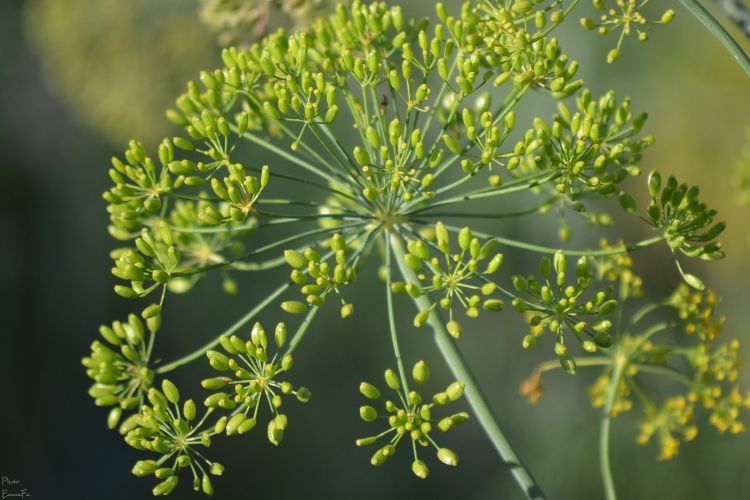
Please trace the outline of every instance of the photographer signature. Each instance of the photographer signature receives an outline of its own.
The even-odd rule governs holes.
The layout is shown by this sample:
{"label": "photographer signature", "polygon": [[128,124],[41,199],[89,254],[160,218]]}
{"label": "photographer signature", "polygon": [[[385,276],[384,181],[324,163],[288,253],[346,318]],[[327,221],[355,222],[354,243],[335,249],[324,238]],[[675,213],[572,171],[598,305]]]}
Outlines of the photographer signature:
{"label": "photographer signature", "polygon": [[31,493],[25,488],[21,488],[21,484],[19,480],[10,478],[4,475],[0,480],[0,486],[2,489],[0,492],[0,499],[17,498],[24,498],[31,497]]}

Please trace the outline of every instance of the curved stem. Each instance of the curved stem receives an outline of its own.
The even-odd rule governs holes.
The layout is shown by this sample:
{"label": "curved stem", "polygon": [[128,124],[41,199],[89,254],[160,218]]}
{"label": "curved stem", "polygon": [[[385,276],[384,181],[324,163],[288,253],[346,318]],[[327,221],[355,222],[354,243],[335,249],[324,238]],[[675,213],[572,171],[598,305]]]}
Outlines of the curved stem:
{"label": "curved stem", "polygon": [[202,356],[205,352],[218,344],[219,338],[225,335],[231,335],[241,328],[255,317],[266,307],[289,288],[292,283],[285,283],[274,291],[260,303],[229,327],[218,335],[212,340],[189,354],[170,363],[163,365],[155,370],[158,374],[166,373],[186,364]]}
{"label": "curved stem", "polygon": [[723,27],[705,8],[698,0],[680,0],[684,7],[704,25],[721,43],[726,48],[749,78],[750,76],[750,59],[740,46],[728,32]]}
{"label": "curved stem", "polygon": [[[434,339],[447,364],[455,376],[465,384],[465,394],[478,420],[503,461],[528,499],[545,499],[544,494],[533,478],[531,474],[518,456],[515,450],[504,434],[493,412],[466,362],[447,331],[445,324],[437,311],[433,310],[430,315],[428,321],[434,332]],[[405,263],[404,247],[400,237],[393,233],[389,241],[401,272],[405,280],[412,282],[418,282],[416,275]],[[431,308],[431,303],[428,297],[424,295],[414,299],[420,310]]]}
{"label": "curved stem", "polygon": [[600,469],[605,492],[605,498],[608,500],[616,500],[617,496],[612,471],[610,457],[610,445],[611,423],[612,412],[621,380],[626,364],[626,360],[624,357],[618,358],[616,356],[611,381],[610,391],[607,402],[603,410],[600,425],[599,451],[600,461]]}

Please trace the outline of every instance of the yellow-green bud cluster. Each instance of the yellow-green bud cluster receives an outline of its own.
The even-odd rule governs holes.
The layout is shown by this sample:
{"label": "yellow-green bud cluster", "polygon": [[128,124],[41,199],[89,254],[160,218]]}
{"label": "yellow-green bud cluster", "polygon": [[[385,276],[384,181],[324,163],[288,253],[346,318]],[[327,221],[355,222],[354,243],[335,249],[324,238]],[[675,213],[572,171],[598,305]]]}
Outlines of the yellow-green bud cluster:
{"label": "yellow-green bud cluster", "polygon": [[[436,242],[431,242],[420,239],[407,241],[406,266],[417,273],[420,283],[396,282],[392,283],[392,292],[406,294],[414,298],[433,293],[441,295],[440,299],[430,308],[418,312],[414,319],[414,326],[421,327],[427,320],[430,313],[436,305],[449,312],[450,317],[447,327],[450,334],[456,338],[461,337],[462,329],[454,314],[454,307],[462,307],[469,318],[477,318],[482,310],[498,312],[503,309],[503,301],[494,296],[498,288],[487,277],[497,272],[503,262],[503,254],[496,252],[497,243],[494,239],[483,243],[473,235],[470,228],[466,227],[460,230],[457,240],[458,248],[454,252],[448,230],[442,222],[438,222],[435,227]],[[430,247],[440,252],[442,257],[431,256]]]}
{"label": "yellow-green bud cluster", "polygon": [[224,46],[235,45],[246,45],[280,28],[304,29],[308,27],[319,17],[332,11],[336,3],[331,0],[296,0],[288,2],[270,2],[266,0],[239,0],[235,1],[217,0],[200,0],[200,20],[217,34],[220,45]]}
{"label": "yellow-green bud cluster", "polygon": [[148,365],[147,335],[153,336],[159,328],[160,322],[158,316],[150,316],[145,325],[135,314],[130,314],[127,322],[114,321],[111,326],[101,325],[100,334],[106,343],[97,340],[92,343],[90,356],[82,359],[88,377],[95,381],[88,391],[97,406],[112,406],[106,422],[110,429],[114,429],[118,424],[124,411],[138,409],[142,402],[146,391],[151,387],[155,375]]}
{"label": "yellow-green bud cluster", "polygon": [[595,352],[600,348],[608,348],[612,343],[612,337],[608,332],[612,326],[612,322],[605,318],[618,307],[617,301],[611,298],[610,290],[600,290],[587,299],[585,295],[592,282],[592,274],[587,257],[582,257],[577,261],[575,273],[576,277],[575,285],[567,285],[567,260],[563,252],[558,251],[552,260],[545,256],[541,260],[540,267],[541,281],[533,276],[514,275],[512,279],[514,288],[527,298],[516,297],[513,301],[513,306],[518,312],[525,313],[527,321],[531,327],[531,332],[523,338],[523,347],[528,349],[536,346],[537,338],[547,330],[556,336],[555,353],[565,371],[574,374],[576,367],[575,361],[569,353],[564,332],[572,333],[586,352]]}
{"label": "yellow-green bud cluster", "polygon": [[[653,171],[648,177],[648,186],[651,198],[647,211],[647,221],[664,236],[671,250],[692,258],[699,257],[703,260],[716,260],[725,257],[721,245],[716,239],[726,228],[723,222],[713,223],[718,211],[707,208],[706,204],[699,201],[700,189],[696,186],[689,187],[686,183],[680,184],[674,176],[670,176],[665,183],[658,171]],[[684,273],[678,264],[678,269],[687,283],[700,291],[704,286],[700,279],[691,274]]]}
{"label": "yellow-green bud cluster", "polygon": [[[640,334],[622,334],[617,336],[617,342],[607,353],[611,356],[612,362],[589,390],[593,406],[604,407],[612,392],[612,371],[615,364],[621,363],[622,376],[611,409],[612,416],[631,409],[634,403],[631,392],[640,396],[635,400],[644,402],[644,415],[640,428],[639,443],[646,444],[655,436],[660,448],[659,460],[671,459],[677,454],[681,441],[690,441],[698,434],[698,427],[695,421],[695,410],[700,406],[709,413],[709,423],[722,432],[738,433],[746,428],[741,420],[742,411],[750,408],[750,394],[742,394],[737,384],[743,362],[739,355],[739,341],[735,339],[723,344],[715,344],[724,319],[714,317],[718,300],[713,292],[693,292],[686,284],[681,284],[665,303],[676,311],[676,323],[636,324],[628,328]],[[659,401],[653,401],[643,385],[643,377],[657,376],[680,381],[686,389],[683,394],[672,394]],[[678,344],[671,339],[658,341],[659,334],[670,332],[684,335]],[[644,319],[654,307],[647,304],[633,316]]]}
{"label": "yellow-green bud cluster", "polygon": [[220,476],[223,472],[223,465],[209,461],[197,448],[211,446],[211,437],[215,432],[207,429],[202,430],[205,420],[214,409],[209,409],[203,418],[197,420],[197,407],[192,399],[187,399],[181,405],[179,389],[170,381],[166,379],[162,381],[161,390],[152,387],[148,392],[148,403],[141,406],[140,412],[126,419],[120,427],[120,432],[125,435],[125,442],[137,450],[148,451],[161,456],[157,459],[138,460],[132,470],[133,474],[140,477],[153,476],[161,481],[153,488],[153,494],[157,496],[168,495],[178,486],[180,470],[188,469],[192,472],[194,489],[209,495],[213,495],[213,487],[209,475]]}
{"label": "yellow-green bud cluster", "polygon": [[139,236],[134,239],[134,247],[117,249],[112,252],[111,256],[115,262],[115,267],[111,271],[113,275],[120,279],[128,281],[128,285],[116,285],[113,290],[119,295],[125,298],[132,299],[144,297],[160,286],[165,285],[169,282],[171,275],[179,268],[181,256],[174,239],[173,233],[167,224],[161,223],[156,230],[142,229]]}
{"label": "yellow-green bud cluster", "polygon": [[[544,89],[557,99],[565,98],[581,88],[583,81],[574,79],[578,69],[578,64],[569,60],[568,56],[562,53],[557,39],[547,34],[565,18],[562,10],[538,9],[533,17],[533,23],[529,23],[529,15],[534,6],[531,1],[516,1],[509,4],[495,3],[463,4],[460,21],[449,16],[443,20],[457,40],[459,46],[478,60],[475,64],[489,71],[477,79],[479,84],[492,79],[495,86],[500,86],[509,81],[518,89],[534,87]],[[438,16],[445,12],[445,7],[438,7]],[[477,77],[480,71],[474,70]]]}
{"label": "yellow-green bud cluster", "polygon": [[[248,432],[256,426],[259,409],[267,402],[272,409],[273,415],[268,425],[268,440],[276,446],[281,442],[287,423],[287,417],[279,412],[283,402],[282,395],[294,395],[301,402],[308,402],[311,395],[309,390],[303,387],[295,389],[290,382],[278,380],[281,374],[291,369],[293,362],[291,354],[282,355],[269,355],[269,339],[261,323],[254,323],[249,340],[244,340],[236,335],[221,336],[219,342],[226,354],[215,350],[209,350],[206,354],[212,368],[221,372],[228,372],[227,375],[205,379],[201,384],[206,389],[217,391],[208,396],[204,403],[209,409],[220,408],[233,411],[231,415],[221,417],[215,428],[216,433],[224,432],[228,435],[241,434]],[[286,326],[283,322],[277,324],[273,334],[273,344],[280,350],[286,344],[287,334]]]}
{"label": "yellow-green bud cluster", "polygon": [[287,301],[280,304],[283,310],[292,314],[301,314],[306,312],[310,306],[320,306],[325,303],[326,297],[329,293],[333,292],[340,297],[342,305],[341,310],[342,319],[352,315],[354,310],[353,305],[344,300],[341,288],[352,283],[356,280],[356,272],[353,264],[349,258],[352,242],[347,242],[340,233],[336,233],[330,240],[330,250],[335,259],[335,263],[331,263],[313,248],[308,248],[303,252],[291,249],[285,250],[284,257],[288,265],[293,268],[291,275],[291,280],[300,287],[300,291],[305,297],[305,301]]}
{"label": "yellow-green bud cluster", "polygon": [[[387,369],[384,376],[386,384],[397,396],[396,400],[385,399],[378,388],[367,382],[361,382],[359,389],[361,394],[371,401],[383,400],[384,414],[379,414],[378,410],[370,404],[361,406],[359,410],[360,416],[365,422],[373,422],[379,420],[386,420],[389,428],[380,434],[369,437],[361,438],[356,441],[357,446],[370,445],[382,439],[388,439],[388,443],[377,450],[370,459],[373,466],[381,466],[394,454],[399,443],[405,437],[413,443],[414,455],[412,470],[417,477],[424,479],[429,475],[428,466],[419,459],[416,444],[423,448],[431,446],[435,449],[438,459],[443,463],[450,466],[458,466],[458,457],[454,452],[437,444],[432,436],[436,426],[442,433],[468,420],[469,416],[465,411],[440,419],[434,418],[432,413],[435,408],[459,400],[464,393],[464,383],[457,381],[452,383],[445,390],[434,394],[431,401],[425,401],[418,391],[409,389],[394,370]],[[429,369],[425,361],[420,361],[412,368],[412,380],[420,386],[429,380]]]}
{"label": "yellow-green bud cluster", "polygon": [[647,25],[670,23],[674,17],[675,11],[671,8],[664,11],[658,20],[647,19],[642,13],[642,9],[648,4],[650,0],[592,0],[594,7],[602,13],[596,21],[585,16],[579,20],[583,28],[589,30],[596,30],[600,35],[605,36],[614,31],[620,31],[617,46],[609,51],[607,57],[607,62],[612,64],[619,58],[621,46],[625,37],[635,33],[638,40],[644,42],[648,40]]}
{"label": "yellow-green bud cluster", "polygon": [[514,152],[520,156],[508,162],[508,170],[520,165],[521,171],[550,170],[556,174],[553,180],[555,192],[567,198],[576,212],[585,212],[584,198],[612,196],[617,193],[620,185],[628,176],[640,175],[640,169],[634,165],[641,159],[641,151],[654,143],[653,135],[634,140],[646,121],[646,113],[635,115],[631,110],[629,98],[618,104],[612,91],[594,100],[590,91],[586,88],[576,99],[577,109],[572,111],[562,102],[558,105],[559,113],[550,125],[540,118],[535,118],[533,126],[516,145]]}

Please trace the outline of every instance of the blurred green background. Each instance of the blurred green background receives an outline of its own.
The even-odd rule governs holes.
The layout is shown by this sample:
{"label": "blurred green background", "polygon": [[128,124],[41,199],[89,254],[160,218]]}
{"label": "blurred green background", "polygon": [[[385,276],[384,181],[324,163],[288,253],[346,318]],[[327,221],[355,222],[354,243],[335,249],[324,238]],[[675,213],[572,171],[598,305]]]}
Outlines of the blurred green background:
{"label": "blurred green background", "polygon": [[[2,306],[0,475],[19,479],[36,499],[148,499],[153,481],[135,478],[128,472],[139,455],[105,427],[106,410],[95,408],[86,393],[89,383],[79,362],[102,323],[125,317],[131,305],[113,294],[108,251],[117,244],[106,233],[107,218],[100,195],[108,186],[108,158],[122,151],[128,138],[135,137],[152,146],[173,131],[162,114],[190,78],[218,63],[216,37],[200,24],[195,3],[185,0],[33,0],[0,1],[0,149],[4,154],[0,174],[0,302]],[[214,482],[218,498],[417,498],[516,499],[520,494],[475,421],[446,435],[445,444],[461,456],[461,466],[449,469],[429,462],[433,472],[426,482],[411,475],[407,452],[377,470],[369,465],[369,450],[357,449],[352,442],[372,430],[357,417],[359,380],[376,380],[393,361],[385,323],[382,290],[359,285],[352,298],[359,313],[345,323],[329,312],[319,319],[296,356],[293,381],[311,387],[314,399],[306,406],[289,404],[291,426],[281,448],[272,447],[261,433],[216,442],[212,454],[228,471]],[[581,62],[582,76],[596,93],[612,88],[633,98],[634,109],[650,111],[648,128],[658,139],[642,164],[700,185],[710,206],[717,208],[729,225],[723,239],[728,258],[710,266],[692,262],[688,266],[723,297],[722,311],[728,318],[725,336],[739,336],[749,350],[748,208],[736,208],[730,169],[742,146],[750,119],[750,82],[716,40],[674,1],[665,1],[679,13],[672,25],[655,29],[646,45],[628,41],[619,62],[609,67],[603,60],[613,42],[572,26],[560,33],[563,49]],[[530,408],[518,393],[518,384],[552,348],[521,353],[520,340],[525,328],[511,311],[476,323],[460,344],[517,448],[550,498],[602,498],[596,451],[598,412],[591,408],[585,390],[597,372],[546,376],[546,393],[538,405]],[[684,444],[676,460],[657,463],[655,447],[637,446],[637,412],[614,420],[614,472],[622,498],[750,498],[750,435],[722,436],[703,425],[695,442]],[[163,359],[178,357],[216,334],[263,296],[265,288],[283,277],[270,273],[240,277],[240,293],[235,298],[222,295],[218,277],[169,305],[159,343]],[[660,299],[679,282],[663,247],[643,253],[635,262],[650,295]],[[411,364],[423,356],[433,368],[433,380],[449,381],[426,331],[410,330],[412,306],[402,301],[404,350]],[[535,216],[512,224],[484,224],[512,236],[554,246],[556,218]],[[207,362],[175,372],[175,379],[196,399],[203,397],[196,381],[208,373]],[[631,240],[648,235],[635,218],[622,218],[617,233]],[[407,12],[432,15],[432,1],[408,1]],[[597,241],[597,231],[584,230],[570,245],[583,247]],[[505,265],[529,268],[528,255],[510,253]],[[525,110],[549,115],[550,103],[538,99]],[[360,283],[376,283],[374,266],[370,265]],[[172,497],[192,496],[186,480]],[[258,151],[252,161],[275,161]],[[270,324],[277,319],[267,313],[263,322]],[[750,371],[741,382],[750,387]]]}

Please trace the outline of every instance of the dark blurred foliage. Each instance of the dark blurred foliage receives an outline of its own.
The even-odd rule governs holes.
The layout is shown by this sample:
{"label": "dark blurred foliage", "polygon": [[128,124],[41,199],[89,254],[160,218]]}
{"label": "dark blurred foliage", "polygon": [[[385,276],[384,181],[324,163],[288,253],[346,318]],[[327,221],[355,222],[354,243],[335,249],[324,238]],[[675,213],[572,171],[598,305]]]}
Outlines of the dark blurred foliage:
{"label": "dark blurred foliage", "polygon": [[[0,302],[2,309],[0,380],[3,402],[0,412],[0,475],[20,480],[36,499],[116,499],[149,498],[152,481],[135,478],[128,472],[139,455],[105,427],[106,410],[95,408],[86,393],[89,383],[79,362],[101,323],[125,317],[131,304],[113,295],[108,252],[115,244],[106,233],[107,218],[100,195],[108,186],[107,164],[114,151],[105,131],[78,123],[74,113],[53,96],[58,77],[43,68],[23,35],[23,1],[0,1],[0,148],[4,156],[0,172]],[[354,318],[344,323],[331,313],[319,319],[296,356],[293,382],[311,387],[314,399],[306,406],[290,404],[290,428],[281,448],[271,446],[261,433],[215,443],[214,455],[227,467],[227,474],[214,482],[218,498],[393,498],[520,498],[519,492],[476,423],[447,434],[445,444],[460,454],[461,465],[453,470],[435,465],[428,481],[414,478],[405,453],[377,470],[369,465],[369,450],[356,449],[353,440],[371,430],[357,418],[359,380],[376,380],[392,360],[385,327],[383,290],[362,285],[376,282],[374,265],[367,267],[352,299],[358,308]],[[643,162],[702,186],[706,197],[729,221],[726,240],[727,260],[713,265],[695,265],[694,271],[723,296],[728,333],[748,343],[748,212],[733,205],[731,166],[740,149],[750,110],[750,84],[714,39],[680,9],[673,25],[657,30],[647,45],[628,44],[615,67],[603,63],[609,45],[572,25],[562,43],[583,63],[584,76],[597,92],[614,86],[620,94],[632,94],[635,107],[651,112],[650,130],[660,139]],[[518,385],[549,350],[521,352],[522,327],[519,317],[508,311],[495,318],[482,318],[460,342],[511,438],[551,498],[601,499],[597,456],[598,412],[591,408],[585,390],[596,374],[581,370],[575,378],[557,373],[546,378],[546,393],[539,405],[530,408],[518,394]],[[696,442],[686,444],[673,462],[657,463],[657,450],[636,445],[636,414],[616,418],[613,467],[622,498],[750,498],[747,452],[750,436],[721,437],[711,428],[703,427]],[[170,360],[204,342],[263,296],[268,284],[282,280],[280,274],[245,275],[236,298],[224,297],[219,279],[206,282],[193,293],[170,302],[160,343],[161,356]],[[636,256],[636,266],[652,296],[663,297],[679,281],[675,271],[666,264],[666,250],[661,248]],[[421,352],[433,368],[433,381],[449,381],[426,330],[408,330],[413,306],[403,301],[404,350],[412,363]],[[556,218],[535,216],[516,225],[494,226],[510,236],[556,246]],[[210,372],[203,361],[174,373],[183,390],[200,401],[203,394],[196,381]],[[633,241],[647,231],[633,218],[621,218],[617,233]],[[509,252],[505,267],[531,269],[529,257]],[[597,237],[581,227],[575,246],[595,244]],[[431,8],[428,2],[409,3],[409,10],[422,13]],[[184,483],[172,498],[195,498]],[[213,64],[195,55],[196,68]],[[547,112],[550,106],[541,105],[528,113]],[[268,313],[263,321],[271,325],[277,318]],[[129,102],[112,97],[126,111]],[[257,163],[273,160],[256,154]],[[135,127],[127,135],[141,136]],[[161,118],[162,109],[149,111]],[[159,79],[160,73],[141,76]]]}

